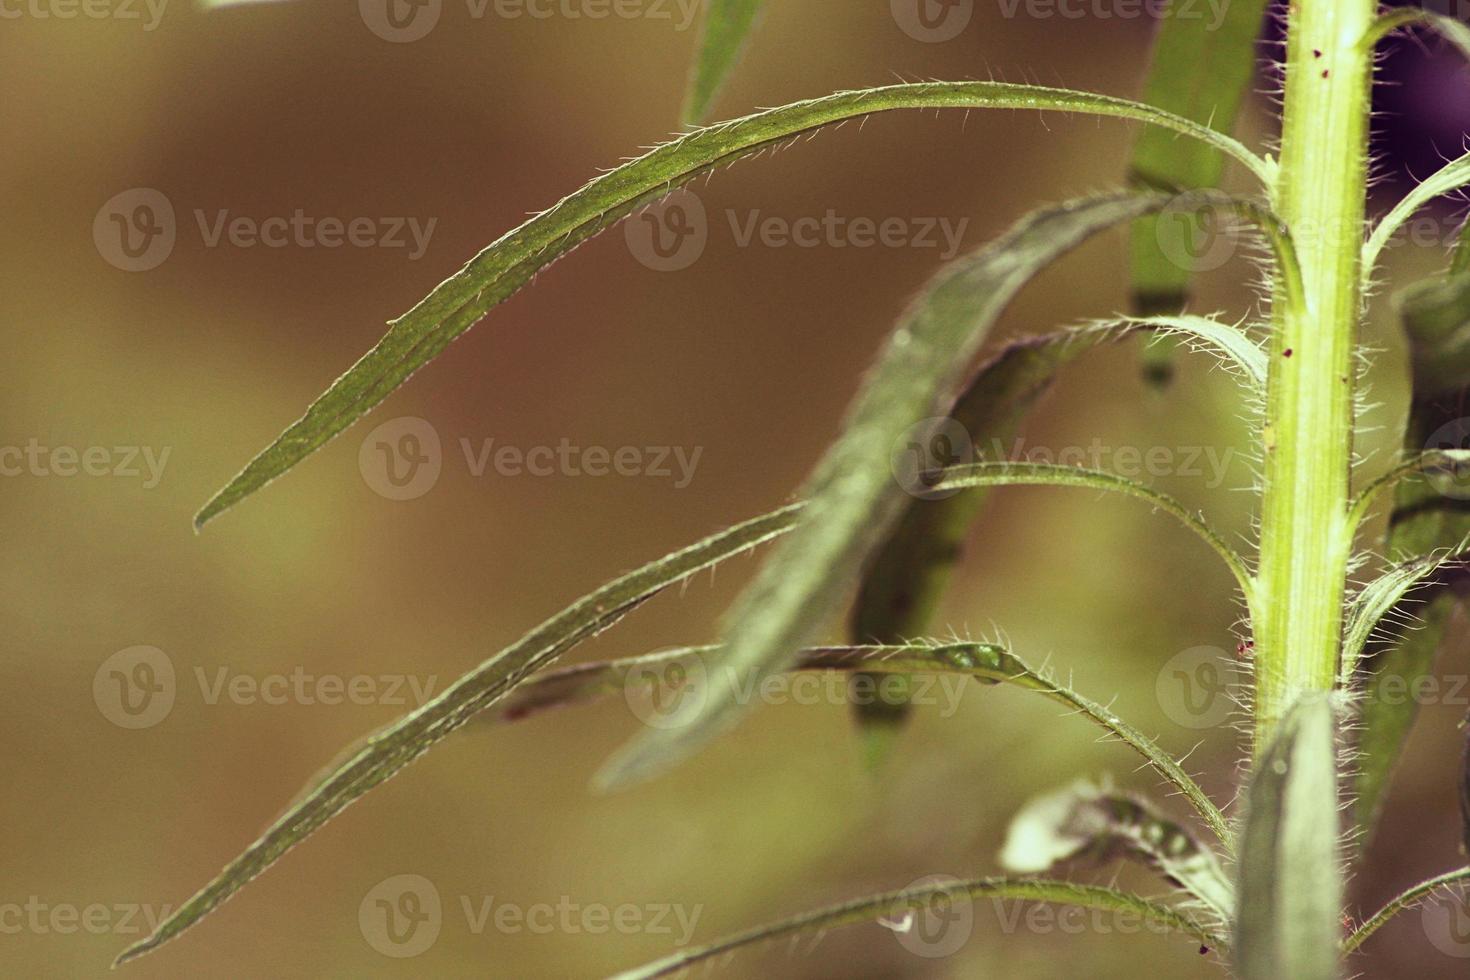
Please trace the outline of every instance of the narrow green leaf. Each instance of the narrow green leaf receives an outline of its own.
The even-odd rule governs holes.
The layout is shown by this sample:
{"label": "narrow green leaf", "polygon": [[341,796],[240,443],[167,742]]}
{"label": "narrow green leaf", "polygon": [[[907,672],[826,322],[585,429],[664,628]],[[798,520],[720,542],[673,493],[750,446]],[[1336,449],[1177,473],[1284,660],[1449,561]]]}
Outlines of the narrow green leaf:
{"label": "narrow green leaf", "polygon": [[690,78],[683,115],[686,123],[696,125],[705,122],[715,98],[735,64],[763,6],[763,0],[707,0],[697,57]]}
{"label": "narrow green leaf", "polygon": [[915,920],[932,909],[951,908],[954,903],[965,903],[985,898],[1015,900],[1077,906],[1125,915],[1136,921],[1146,921],[1188,937],[1211,949],[1225,949],[1223,940],[1198,923],[1167,905],[1104,887],[1041,879],[982,878],[968,881],[948,880],[850,901],[750,930],[701,947],[680,951],[646,966],[617,974],[610,980],[646,980],[683,973],[694,965],[711,961],[741,948],[805,934],[818,934],[836,927],[877,920],[901,934],[912,928]]}
{"label": "narrow green leaf", "polygon": [[1434,575],[1448,564],[1461,558],[1465,548],[1463,541],[1459,547],[1445,549],[1394,564],[1350,598],[1347,624],[1345,628],[1339,682],[1345,687],[1353,684],[1360,656],[1371,635],[1397,609],[1406,619],[1409,613],[1401,607],[1409,593],[1425,586]]}
{"label": "narrow green leaf", "polygon": [[[1233,128],[1255,69],[1255,45],[1261,30],[1267,0],[1237,0],[1224,6],[1218,17],[1177,16],[1178,3],[1170,6],[1158,30],[1142,101],[1228,134]],[[1150,126],[1141,130],[1130,166],[1130,178],[1145,186],[1165,190],[1218,187],[1223,174],[1224,157],[1211,147],[1177,139],[1170,131]],[[1160,217],[1149,216],[1134,222],[1130,241],[1133,311],[1142,316],[1177,314],[1186,308],[1192,270],[1163,251],[1160,234],[1176,230],[1160,228]],[[1162,342],[1144,347],[1145,377],[1158,384],[1172,376],[1172,343]],[[1191,216],[1180,214],[1170,218],[1188,221]]]}
{"label": "narrow green leaf", "polygon": [[1418,906],[1424,898],[1437,891],[1454,887],[1470,880],[1470,867],[1465,867],[1436,877],[1418,884],[1393,899],[1371,917],[1356,928],[1345,940],[1343,946],[1345,952],[1350,953],[1356,950],[1384,925],[1400,912]]}
{"label": "narrow green leaf", "polygon": [[[960,450],[948,443],[959,437],[973,444],[975,455],[984,455],[987,446],[1011,443],[1022,421],[1062,368],[1095,346],[1140,332],[1172,336],[1216,352],[1245,379],[1251,394],[1260,396],[1266,377],[1266,357],[1260,346],[1239,328],[1195,315],[1098,322],[1010,343],[980,368],[949,415],[957,428],[936,433],[946,444],[915,447],[938,462],[940,453]],[[969,529],[986,498],[985,487],[975,487],[956,494],[911,501],[864,573],[850,622],[850,638],[856,643],[898,643],[927,632]],[[876,766],[888,753],[909,712],[906,700],[889,685],[887,698],[854,700],[854,713],[864,740],[869,766]],[[859,674],[852,683],[867,683]]]}
{"label": "narrow green leaf", "polygon": [[1470,183],[1470,152],[1447,164],[1428,178],[1418,184],[1377,223],[1364,246],[1362,253],[1362,274],[1365,291],[1370,285],[1378,258],[1393,236],[1411,216],[1434,199],[1457,190]]}
{"label": "narrow green leaf", "polygon": [[[1429,471],[1427,479],[1401,479],[1403,472],[1394,472],[1364,489],[1354,510],[1360,520],[1375,492],[1396,482],[1397,489],[1384,550],[1391,561],[1404,561],[1442,549],[1454,549],[1470,535],[1470,491],[1460,459],[1465,438],[1470,435],[1463,422],[1470,393],[1470,276],[1453,273],[1412,286],[1398,296],[1398,306],[1409,344],[1413,392],[1405,438],[1406,463],[1398,469],[1423,470],[1425,462],[1445,464],[1442,472]],[[1406,696],[1430,676],[1443,633],[1458,599],[1449,589],[1435,589],[1415,609],[1417,629],[1399,624],[1384,638],[1369,643],[1368,672],[1359,712],[1354,814],[1361,835],[1368,840],[1375,829],[1392,775],[1418,713],[1417,698]],[[1460,247],[1455,258],[1470,254],[1470,248]]]}
{"label": "narrow green leaf", "polygon": [[802,491],[808,511],[786,546],[775,551],[724,621],[731,671],[714,682],[698,716],[676,731],[644,733],[610,760],[599,781],[609,788],[645,779],[690,754],[734,723],[738,714],[735,681],[758,684],[763,677],[782,668],[782,659],[806,645],[829,617],[871,553],[879,546],[903,509],[907,490],[891,469],[892,451],[908,429],[949,412],[962,376],[990,328],[1018,290],[1041,269],[1094,233],[1162,206],[1163,194],[1112,194],[1044,210],[1029,216],[991,245],[950,264],[936,276],[903,317],[849,413],[841,437],[828,452]]}
{"label": "narrow green leaf", "polygon": [[1126,100],[1069,90],[991,82],[935,83],[897,85],[838,94],[774,109],[700,129],[658,147],[606,173],[491,244],[406,314],[393,321],[383,339],[309,407],[307,411],[206,504],[194,520],[197,528],[283,474],[364,415],[490,311],[528,283],[536,273],[593,236],[688,181],[759,150],[828,125],[880,112],[909,108],[984,108],[1049,110],[1125,118],[1162,125],[1210,143],[1236,158],[1269,186],[1271,167],[1235,140],[1193,122]]}
{"label": "narrow green leaf", "polygon": [[[1158,774],[1187,799],[1227,849],[1233,837],[1225,817],[1178,761],[1142,732],[1099,703],[1088,698],[996,644],[968,642],[948,643],[913,642],[899,645],[808,648],[796,654],[791,670],[861,672],[887,677],[921,673],[962,673],[984,683],[1008,685],[1039,694],[1087,719],[1135,751]],[[725,666],[724,648],[717,646],[680,648],[638,657],[572,666],[538,673],[516,688],[514,693],[479,717],[486,726],[519,720],[545,710],[579,704],[610,694],[629,693],[630,685],[653,679],[672,688],[692,684]]]}
{"label": "narrow green leaf", "polygon": [[1221,931],[1228,932],[1236,903],[1234,885],[1226,875],[1215,852],[1184,827],[1165,816],[1148,800],[1082,780],[1030,800],[1011,821],[999,861],[1006,871],[1021,874],[1052,872],[1062,865],[1082,860],[1103,864],[1121,858],[1141,862],[1195,898],[1207,916]]}
{"label": "narrow green leaf", "polygon": [[[780,658],[805,645],[824,623],[903,510],[906,494],[923,493],[923,486],[907,487],[890,472],[891,452],[913,428],[944,417],[956,397],[960,376],[990,327],[1022,285],[1054,259],[1098,231],[1157,209],[1171,198],[1148,193],[1103,195],[1032,213],[995,242],[943,268],[905,314],[848,415],[842,436],[825,456],[803,490],[809,508],[793,539],[774,553],[725,619],[733,673],[743,683],[756,683],[779,668]],[[598,783],[608,789],[645,779],[686,757],[735,723],[740,712],[729,681],[713,689],[694,722],[676,731],[647,733],[618,752],[603,770]],[[1251,218],[1267,236],[1278,257],[1278,279],[1289,304],[1304,303],[1300,271],[1292,241],[1281,223],[1256,203],[1200,191],[1200,199]],[[1249,594],[1248,576],[1227,547],[1218,549]]]}
{"label": "narrow green leaf", "polygon": [[1257,763],[1248,791],[1246,820],[1239,847],[1239,902],[1235,940],[1238,966],[1243,980],[1334,980],[1338,977],[1343,887],[1336,822],[1338,808],[1333,707],[1326,696],[1313,696],[1295,705],[1279,728],[1277,738]]}
{"label": "narrow green leaf", "polygon": [[1393,32],[1403,28],[1419,26],[1431,28],[1454,46],[1466,59],[1470,59],[1470,28],[1457,18],[1426,9],[1414,7],[1403,7],[1383,14],[1372,27],[1366,40],[1369,46],[1375,46]]}
{"label": "narrow green leaf", "polygon": [[293,805],[212,881],[170,915],[150,936],[123,950],[118,964],[144,954],[179,935],[229,898],[289,850],[374,787],[392,777],[434,745],[499,700],[531,673],[605,628],[659,591],[723,560],[761,544],[789,530],[795,523],[801,506],[793,505],[743,523],[627,574],[580,599],[468,673],[441,694],[372,737],[360,750]]}

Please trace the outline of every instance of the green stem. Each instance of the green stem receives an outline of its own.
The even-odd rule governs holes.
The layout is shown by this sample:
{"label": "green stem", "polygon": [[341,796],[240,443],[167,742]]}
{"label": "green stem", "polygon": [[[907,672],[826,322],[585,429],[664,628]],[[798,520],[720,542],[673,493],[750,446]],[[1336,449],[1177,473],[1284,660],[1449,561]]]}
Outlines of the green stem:
{"label": "green stem", "polygon": [[1256,750],[1259,758],[1290,705],[1303,693],[1331,691],[1336,678],[1342,625],[1342,604],[1351,540],[1347,517],[1352,436],[1353,349],[1361,302],[1359,281],[1366,187],[1371,46],[1366,42],[1375,20],[1373,0],[1297,0],[1290,8],[1281,160],[1276,208],[1295,238],[1303,279],[1300,303],[1277,288],[1265,427],[1264,498],[1256,625]]}

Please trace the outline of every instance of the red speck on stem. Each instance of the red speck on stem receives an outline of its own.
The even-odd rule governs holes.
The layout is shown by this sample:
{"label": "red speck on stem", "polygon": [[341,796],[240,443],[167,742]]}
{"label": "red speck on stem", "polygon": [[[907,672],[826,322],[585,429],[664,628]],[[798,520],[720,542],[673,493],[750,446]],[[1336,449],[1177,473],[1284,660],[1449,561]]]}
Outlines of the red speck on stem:
{"label": "red speck on stem", "polygon": [[1293,349],[1288,348],[1283,351],[1283,357],[1287,358],[1291,357],[1293,353]]}

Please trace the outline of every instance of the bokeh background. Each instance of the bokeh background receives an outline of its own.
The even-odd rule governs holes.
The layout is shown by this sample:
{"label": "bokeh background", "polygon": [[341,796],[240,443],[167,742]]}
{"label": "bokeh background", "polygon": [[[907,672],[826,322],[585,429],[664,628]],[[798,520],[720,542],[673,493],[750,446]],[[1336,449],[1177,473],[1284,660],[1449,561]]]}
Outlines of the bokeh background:
{"label": "bokeh background", "polygon": [[[439,688],[606,578],[786,500],[826,444],[885,330],[939,262],[936,248],[740,247],[723,216],[948,218],[975,247],[1036,204],[1118,184],[1134,131],[1126,124],[1023,113],[889,114],[720,173],[697,191],[712,218],[708,247],[687,270],[648,269],[614,230],[545,272],[360,424],[292,474],[196,536],[189,520],[201,503],[423,294],[499,233],[674,127],[696,31],[656,16],[475,18],[456,0],[422,40],[386,43],[351,3],[289,3],[207,11],[171,0],[158,18],[40,16],[58,7],[11,5],[0,28],[3,352],[0,445],[169,452],[161,478],[23,473],[0,480],[1,734],[8,749],[0,811],[0,964],[12,976],[99,976],[152,911],[182,901],[244,847],[337,751],[406,707],[209,697],[197,678],[404,677]],[[1084,775],[1151,792],[1129,752],[1025,693],[969,687],[955,712],[922,711],[882,775],[869,777],[843,705],[770,705],[688,766],[614,797],[591,794],[588,778],[640,724],[622,698],[456,736],[318,833],[205,923],[125,973],[144,977],[596,976],[670,952],[677,937],[663,932],[473,928],[461,905],[697,908],[696,940],[927,876],[992,874],[1008,817],[1030,797]],[[1199,646],[1233,649],[1238,612],[1227,575],[1187,533],[1138,505],[1070,491],[1012,490],[991,496],[935,632],[1007,637],[1183,754],[1219,800],[1230,799],[1242,748],[1230,723],[1194,728],[1161,691],[1170,659]],[[993,77],[1137,94],[1153,25],[1146,18],[1037,16],[977,2],[967,29],[941,44],[909,37],[886,4],[773,3],[717,115],[897,79]],[[1209,448],[1231,460],[1223,486],[1197,472],[1152,480],[1238,534],[1251,527],[1249,441],[1233,382],[1207,362],[1189,358],[1166,394],[1145,391],[1131,345],[1098,351],[1070,370],[1023,430],[1027,446]],[[850,926],[811,944],[748,951],[722,965],[726,977],[1217,976],[1219,968],[1185,940],[1013,925],[983,905],[968,943],[947,957],[917,956],[880,925]],[[1426,707],[1352,901],[1366,912],[1403,887],[1460,862],[1454,793],[1463,702]],[[1401,40],[1390,57],[1378,148],[1383,205],[1459,146],[1470,120],[1470,79],[1439,49]],[[1030,334],[1124,308],[1126,248],[1118,232],[1092,242],[1031,285],[1005,317],[999,336]],[[208,246],[193,215],[288,216],[435,219],[428,249]],[[694,478],[473,475],[459,440],[517,446],[680,447],[701,452]],[[756,565],[743,558],[657,599],[567,659],[573,662],[714,639],[714,621]],[[135,187],[161,192],[177,212],[177,242],[165,262],[144,273],[117,269],[93,237],[99,208]],[[387,500],[358,464],[364,435],[395,417],[424,418],[443,441],[443,473],[413,500]],[[405,874],[429,880],[445,906],[438,940],[415,958],[375,950],[358,917],[381,882]],[[177,673],[173,708],[148,727],[122,728],[93,684],[108,657],[140,645],[162,650]],[[1404,415],[1404,360],[1385,291],[1373,307],[1365,339],[1377,349],[1362,446],[1383,461]],[[1420,917],[1408,914],[1373,940],[1361,962],[1366,976],[1462,977],[1466,961],[1428,943]],[[1257,310],[1245,256],[1202,275],[1194,308],[1241,317]],[[1386,271],[1402,283],[1442,265],[1437,248],[1392,249]],[[1257,146],[1272,138],[1268,73],[1239,128]],[[1466,673],[1465,625],[1457,618],[1441,672]],[[1436,227],[1449,238],[1459,217],[1447,208]],[[66,917],[95,905],[93,929]]]}

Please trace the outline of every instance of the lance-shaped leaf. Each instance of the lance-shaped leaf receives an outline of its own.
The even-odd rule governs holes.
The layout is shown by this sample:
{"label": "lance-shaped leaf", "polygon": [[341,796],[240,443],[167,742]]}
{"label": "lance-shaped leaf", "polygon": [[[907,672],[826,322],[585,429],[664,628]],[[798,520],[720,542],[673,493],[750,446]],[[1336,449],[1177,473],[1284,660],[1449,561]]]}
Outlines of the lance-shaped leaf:
{"label": "lance-shaped leaf", "polygon": [[901,936],[920,928],[920,936],[934,934],[932,927],[952,922],[956,907],[984,898],[1059,904],[1100,910],[1161,926],[1164,930],[1186,936],[1208,949],[1225,949],[1224,940],[1206,927],[1168,905],[1108,888],[1042,879],[982,878],[968,881],[946,878],[938,881],[843,903],[749,930],[702,947],[681,951],[646,966],[616,974],[611,980],[643,980],[676,975],[689,975],[690,967],[709,962],[746,947],[807,935],[817,936],[834,928],[875,920]]}
{"label": "lance-shaped leaf", "polygon": [[990,82],[903,84],[838,94],[774,109],[700,129],[660,146],[608,172],[498,239],[391,325],[384,337],[308,408],[306,412],[208,502],[194,520],[197,528],[286,472],[364,415],[487,313],[527,284],[535,274],[601,231],[695,177],[766,148],[832,124],[885,111],[920,108],[982,108],[1052,110],[1131,119],[1165,126],[1216,145],[1243,163],[1265,183],[1270,183],[1271,167],[1237,141],[1191,121],[1127,100],[1061,89]]}
{"label": "lance-shaped leaf", "polygon": [[1354,594],[1349,601],[1347,622],[1344,629],[1339,681],[1342,686],[1351,686],[1354,682],[1359,660],[1369,639],[1380,626],[1393,625],[1395,615],[1402,620],[1398,625],[1412,628],[1412,618],[1407,609],[1407,596],[1431,583],[1434,576],[1449,565],[1460,561],[1465,545],[1463,541],[1460,546],[1396,563]]}
{"label": "lance-shaped leaf", "polygon": [[738,59],[765,0],[707,0],[696,59],[690,78],[683,114],[686,124],[700,124],[705,122],[713,102]]}
{"label": "lance-shaped leaf", "polygon": [[1431,10],[1410,6],[1392,10],[1379,17],[1368,34],[1367,41],[1368,45],[1376,45],[1393,32],[1408,27],[1426,27],[1432,29],[1452,45],[1465,59],[1470,59],[1470,27],[1457,18]]}
{"label": "lance-shaped leaf", "polygon": [[1291,709],[1275,740],[1257,763],[1248,789],[1246,822],[1240,841],[1235,945],[1237,962],[1243,980],[1335,980],[1338,976],[1343,888],[1336,821],[1338,806],[1334,709],[1325,694],[1305,698]]}
{"label": "lance-shaped leaf", "polygon": [[611,760],[600,779],[610,787],[645,778],[686,756],[733,723],[737,715],[736,683],[755,683],[784,666],[784,658],[807,644],[833,613],[871,552],[881,543],[909,497],[928,488],[897,479],[891,456],[907,430],[948,414],[961,379],[989,329],[1017,291],[1041,269],[1094,233],[1163,206],[1164,196],[1155,194],[1113,194],[1068,204],[1032,214],[992,244],[949,265],[936,276],[903,317],[849,413],[842,436],[828,452],[800,495],[807,501],[806,515],[785,547],[778,549],[737,601],[725,624],[729,670],[714,681],[698,715],[680,729],[641,735]]}
{"label": "lance-shaped leaf", "polygon": [[1470,153],[1466,153],[1450,162],[1410,190],[1374,227],[1362,251],[1362,273],[1365,288],[1370,285],[1377,261],[1382,251],[1413,214],[1437,197],[1456,191],[1470,183]]}
{"label": "lance-shaped leaf", "polygon": [[[1182,3],[1170,4],[1156,35],[1142,101],[1229,134],[1233,127],[1255,70],[1255,46],[1262,24],[1266,0],[1233,0],[1212,17],[1181,15]],[[1193,212],[1170,213],[1167,219],[1182,224],[1161,228],[1159,217],[1147,217],[1134,222],[1130,244],[1133,309],[1142,316],[1176,314],[1187,306],[1191,268],[1164,249],[1162,235],[1174,236],[1198,216]],[[1177,139],[1172,132],[1150,126],[1140,132],[1130,166],[1130,178],[1145,186],[1165,190],[1218,187],[1223,174],[1224,157],[1212,148]],[[1156,383],[1165,383],[1172,373],[1173,343],[1162,341],[1144,347],[1145,377]]]}
{"label": "lance-shaped leaf", "polygon": [[1352,931],[1343,944],[1344,951],[1350,953],[1356,950],[1385,924],[1402,911],[1416,907],[1436,891],[1449,890],[1470,881],[1470,866],[1446,873],[1418,884],[1392,899],[1380,910]]}
{"label": "lance-shaped leaf", "polygon": [[[1423,452],[1458,455],[1470,437],[1464,422],[1470,402],[1470,274],[1455,273],[1416,285],[1399,295],[1399,310],[1410,348],[1413,392],[1405,438],[1405,454],[1412,462]],[[1457,597],[1450,588],[1426,592],[1414,610],[1417,628],[1395,627],[1387,637],[1369,644],[1368,676],[1360,706],[1355,815],[1360,830],[1368,837],[1375,829],[1391,777],[1418,712],[1417,698],[1406,696],[1428,677]],[[1441,549],[1455,549],[1470,533],[1470,481],[1461,467],[1448,466],[1420,477],[1411,476],[1398,482],[1385,548],[1390,560],[1403,561]],[[1456,262],[1470,251],[1463,246],[1456,252]]]}
{"label": "lance-shaped leaf", "polygon": [[[1095,323],[1012,342],[981,366],[955,404],[948,423],[930,434],[929,445],[914,445],[926,462],[942,464],[957,456],[1003,458],[1021,423],[1061,369],[1098,345],[1140,332],[1173,337],[1211,352],[1242,378],[1251,394],[1259,397],[1266,378],[1266,357],[1258,344],[1241,329],[1201,316],[1139,318]],[[865,569],[849,625],[854,643],[901,643],[930,630],[932,618],[956,564],[969,529],[986,498],[986,489],[978,487],[952,494],[928,495],[909,501],[891,533]],[[864,739],[868,763],[873,767],[886,756],[910,711],[902,686],[889,683],[882,698],[854,700],[854,713]],[[859,674],[852,683],[867,684]]]}
{"label": "lance-shaped leaf", "polygon": [[[960,377],[994,320],[1028,280],[1061,254],[1102,229],[1159,209],[1169,198],[1159,194],[1102,195],[1032,214],[995,242],[943,269],[904,315],[849,413],[840,440],[827,452],[803,490],[809,506],[793,538],[774,553],[724,621],[733,670],[724,683],[713,687],[698,716],[679,730],[644,734],[616,755],[600,774],[599,783],[607,789],[644,779],[687,756],[734,723],[740,711],[734,684],[756,683],[782,667],[781,658],[806,645],[827,620],[901,512],[908,496],[925,493],[926,469],[917,470],[912,481],[891,458],[908,432],[944,418],[954,402]],[[1201,191],[1201,198],[1257,221],[1275,249],[1288,303],[1303,303],[1300,273],[1293,245],[1283,226],[1259,205]],[[1239,562],[1226,546],[1218,549],[1250,593]]]}
{"label": "lance-shaped leaf", "polygon": [[313,786],[221,873],[159,925],[151,935],[126,949],[118,958],[119,963],[147,953],[183,932],[234,894],[286,852],[377,785],[384,782],[479,713],[494,704],[531,673],[585,639],[605,629],[651,596],[699,571],[763,543],[789,530],[796,521],[800,505],[792,505],[739,525],[625,575],[582,598],[470,672],[438,696],[375,735],[340,767]]}
{"label": "lance-shaped leaf", "polygon": [[[998,644],[970,642],[942,643],[917,642],[890,646],[819,647],[798,652],[791,670],[861,672],[884,677],[917,673],[958,673],[986,684],[1004,684],[1041,695],[1088,720],[1135,751],[1152,769],[1188,800],[1220,841],[1229,847],[1233,836],[1224,816],[1182,766],[1158,744],[1103,705],[1083,695],[1041,669],[1034,668]],[[479,717],[486,726],[519,720],[545,710],[577,704],[611,694],[632,698],[659,693],[702,696],[701,679],[723,668],[724,650],[716,645],[678,649],[606,662],[596,662],[540,672],[517,688],[513,694]],[[674,724],[687,701],[681,701],[671,709],[659,709],[661,724]]]}
{"label": "lance-shaped leaf", "polygon": [[1031,800],[1012,819],[999,860],[1006,871],[1022,874],[1049,872],[1064,864],[1079,861],[1106,863],[1120,858],[1143,863],[1195,898],[1218,927],[1227,932],[1236,904],[1234,886],[1222,868],[1217,855],[1186,828],[1163,815],[1149,801],[1083,780]]}

